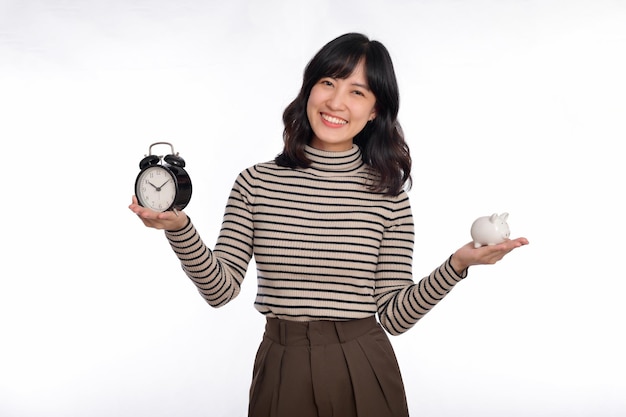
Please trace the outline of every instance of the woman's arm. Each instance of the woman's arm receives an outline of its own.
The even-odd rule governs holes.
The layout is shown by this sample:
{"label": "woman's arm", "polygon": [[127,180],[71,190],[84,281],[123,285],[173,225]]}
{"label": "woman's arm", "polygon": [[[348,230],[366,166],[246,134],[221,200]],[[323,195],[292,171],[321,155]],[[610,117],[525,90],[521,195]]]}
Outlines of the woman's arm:
{"label": "woman's arm", "polygon": [[245,276],[252,254],[253,231],[251,214],[238,177],[228,199],[221,231],[215,248],[212,252],[205,244],[191,221],[184,212],[168,212],[158,213],[138,205],[135,197],[129,208],[138,215],[146,226],[163,230],[184,271],[196,286],[201,295],[211,306],[220,307],[232,300],[239,294],[241,284]]}

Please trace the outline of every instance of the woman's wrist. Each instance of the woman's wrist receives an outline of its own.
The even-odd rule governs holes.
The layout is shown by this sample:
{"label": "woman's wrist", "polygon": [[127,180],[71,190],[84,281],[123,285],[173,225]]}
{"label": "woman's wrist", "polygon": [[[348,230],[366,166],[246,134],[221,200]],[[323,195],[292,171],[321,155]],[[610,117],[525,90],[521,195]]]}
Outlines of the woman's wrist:
{"label": "woman's wrist", "polygon": [[451,256],[450,261],[450,265],[459,276],[463,274],[463,272],[470,266],[463,263],[458,259],[458,255],[456,253]]}
{"label": "woman's wrist", "polygon": [[[186,228],[189,224],[191,220],[190,220],[189,216],[188,216],[182,212],[178,212],[176,215],[178,217],[172,225],[167,228],[166,229],[167,232],[178,232]],[[182,213],[182,217],[180,214]]]}

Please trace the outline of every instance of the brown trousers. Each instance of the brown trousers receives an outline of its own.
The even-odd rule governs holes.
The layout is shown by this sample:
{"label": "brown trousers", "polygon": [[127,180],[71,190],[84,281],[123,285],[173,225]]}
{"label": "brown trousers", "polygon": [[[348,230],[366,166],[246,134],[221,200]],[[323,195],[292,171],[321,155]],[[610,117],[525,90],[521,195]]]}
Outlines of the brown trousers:
{"label": "brown trousers", "polygon": [[408,411],[402,378],[393,349],[385,332],[373,316],[365,319],[346,321],[327,321],[297,322],[268,318],[263,339],[256,356],[250,393],[249,417],[408,417]]}

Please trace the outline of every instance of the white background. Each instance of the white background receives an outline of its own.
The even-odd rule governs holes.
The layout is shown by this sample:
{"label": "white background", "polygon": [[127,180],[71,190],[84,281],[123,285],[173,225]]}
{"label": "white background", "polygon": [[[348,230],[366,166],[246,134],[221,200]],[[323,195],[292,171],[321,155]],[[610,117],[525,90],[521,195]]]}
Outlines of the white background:
{"label": "white background", "polygon": [[2,247],[0,269],[0,415],[4,417],[59,416],[245,416],[253,357],[262,334],[263,318],[251,306],[256,289],[253,263],[239,299],[217,311],[206,305],[184,274],[161,232],[145,228],[128,209],[140,160],[153,142],[169,140],[186,160],[195,191],[187,211],[210,246],[215,242],[228,192],[238,172],[254,163],[272,159],[282,148],[282,110],[298,94],[303,67],[323,44],[346,31],[359,31],[386,44],[394,60],[401,90],[401,120],[414,158],[412,201],[417,233],[414,268],[416,279],[426,275],[469,238],[469,225],[478,216],[507,211],[513,236],[525,236],[532,242],[495,266],[472,267],[469,276],[410,332],[392,339],[404,375],[411,413],[417,416],[621,416],[626,415],[624,269],[624,152],[626,101],[626,2],[615,0],[328,1],[0,0],[0,126]]}

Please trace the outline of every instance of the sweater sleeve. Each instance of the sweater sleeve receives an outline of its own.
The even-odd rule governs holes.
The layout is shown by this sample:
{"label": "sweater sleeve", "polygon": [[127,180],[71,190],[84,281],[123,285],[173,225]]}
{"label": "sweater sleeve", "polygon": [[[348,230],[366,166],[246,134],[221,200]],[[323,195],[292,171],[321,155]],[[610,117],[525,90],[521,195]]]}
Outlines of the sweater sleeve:
{"label": "sweater sleeve", "polygon": [[414,239],[414,225],[408,196],[403,192],[393,216],[385,230],[380,249],[376,278],[375,296],[380,323],[391,335],[397,335],[407,331],[449,293],[456,284],[466,277],[467,269],[458,273],[452,268],[449,258],[440,266],[418,282],[414,282],[412,276],[412,262]]}
{"label": "sweater sleeve", "polygon": [[182,229],[178,231],[165,231],[166,236],[173,250],[179,259],[183,270],[196,286],[198,290],[207,303],[214,307],[221,307],[233,299],[238,295],[252,255],[253,228],[252,223],[252,217],[245,180],[241,173],[235,182],[229,196],[219,237],[215,248],[212,252],[205,244],[191,221]]}

